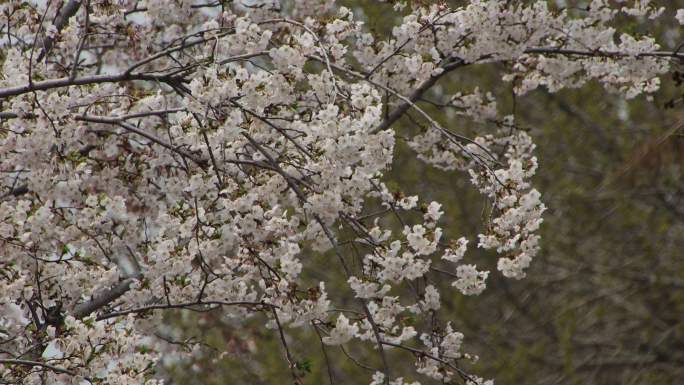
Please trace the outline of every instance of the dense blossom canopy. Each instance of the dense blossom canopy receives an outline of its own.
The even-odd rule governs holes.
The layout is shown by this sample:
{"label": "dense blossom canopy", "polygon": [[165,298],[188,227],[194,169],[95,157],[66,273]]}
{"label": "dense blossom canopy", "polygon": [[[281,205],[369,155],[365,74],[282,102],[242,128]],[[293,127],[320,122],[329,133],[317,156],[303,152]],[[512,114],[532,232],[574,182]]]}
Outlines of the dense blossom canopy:
{"label": "dense blossom canopy", "polygon": [[[415,357],[416,379],[486,383],[461,369],[461,361],[477,359],[461,349],[465,337],[446,322],[437,324],[441,296],[481,294],[491,272],[478,269],[467,248],[479,247],[499,254],[498,269],[505,277],[521,279],[539,249],[538,231],[546,207],[530,181],[538,168],[532,137],[509,116],[501,116],[493,96],[476,89],[442,96],[457,113],[450,125],[441,124],[416,102],[444,76],[463,67],[503,62],[502,81],[512,82],[519,96],[542,86],[552,92],[594,81],[629,98],[659,89],[659,79],[682,54],[665,51],[650,37],[620,33],[610,25],[616,17],[657,18],[664,12],[645,1],[593,0],[581,13],[550,8],[547,1],[511,2],[475,0],[460,8],[395,4],[400,20],[387,39],[374,35],[350,10],[322,0],[287,3],[174,0],[98,0],[30,1],[8,0],[0,5],[0,332],[0,378],[25,384],[156,384],[164,381],[155,371],[159,359],[177,347],[158,335],[165,309],[211,310],[239,320],[260,314],[281,343],[295,383],[301,381],[287,345],[288,328],[311,328],[326,346],[365,342],[381,356],[383,364],[369,380],[374,384],[418,384],[393,376],[385,351],[404,348]],[[445,237],[442,204],[402,194],[385,175],[392,166],[396,140],[406,141],[418,160],[467,178],[489,203],[483,232],[475,239]],[[408,113],[419,122],[417,132],[395,132],[394,123]],[[459,134],[459,121],[470,121],[482,128],[476,138]],[[312,275],[314,253],[329,259],[326,275]],[[322,276],[347,282],[347,291],[329,292],[330,282]],[[336,306],[342,301],[356,305],[353,311]],[[405,323],[407,315],[428,322]],[[675,16],[684,24],[684,11]]]}

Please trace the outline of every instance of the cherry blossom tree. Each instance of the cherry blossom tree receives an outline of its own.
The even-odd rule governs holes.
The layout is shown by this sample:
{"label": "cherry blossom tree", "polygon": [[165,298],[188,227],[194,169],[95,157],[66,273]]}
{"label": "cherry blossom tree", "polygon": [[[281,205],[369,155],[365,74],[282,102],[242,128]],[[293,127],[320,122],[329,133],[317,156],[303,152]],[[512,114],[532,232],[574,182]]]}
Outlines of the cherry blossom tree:
{"label": "cherry blossom tree", "polygon": [[[376,36],[348,9],[323,0],[287,3],[171,0],[80,0],[31,2],[11,0],[0,5],[2,75],[0,87],[0,378],[12,384],[163,383],[163,377],[155,372],[162,357],[184,350],[161,334],[164,313],[174,309],[219,313],[237,321],[258,317],[280,343],[293,383],[303,383],[301,365],[288,346],[288,330],[303,328],[319,336],[322,353],[356,342],[376,351],[380,364],[367,379],[371,384],[490,383],[463,369],[463,364],[478,358],[461,348],[468,338],[439,317],[442,296],[481,294],[491,273],[520,280],[540,248],[538,231],[545,207],[531,180],[537,169],[533,137],[510,116],[501,116],[493,96],[477,89],[439,95],[459,119],[441,124],[422,101],[427,92],[439,93],[439,80],[466,67],[500,64],[502,81],[513,83],[518,96],[542,86],[552,92],[594,81],[629,99],[658,90],[659,80],[684,54],[661,47],[654,39],[616,31],[615,18],[658,19],[665,10],[646,2],[592,0],[581,10],[556,9],[544,1],[515,2],[473,0],[459,7],[396,3],[394,9],[399,19],[388,40]],[[459,230],[442,228],[442,203],[405,195],[385,176],[392,167],[397,140],[409,144],[416,160],[469,179],[488,202],[482,233],[475,239],[450,235]],[[498,272],[482,271],[468,255],[469,246],[498,253]],[[415,381],[397,377],[387,352],[402,351],[415,368]],[[312,255],[327,257],[326,279],[315,278]],[[396,122],[411,118],[415,131],[398,131]],[[478,126],[475,136],[460,132],[461,121]],[[345,290],[327,292],[334,278],[346,282]],[[684,24],[684,12],[678,9],[676,18]]]}

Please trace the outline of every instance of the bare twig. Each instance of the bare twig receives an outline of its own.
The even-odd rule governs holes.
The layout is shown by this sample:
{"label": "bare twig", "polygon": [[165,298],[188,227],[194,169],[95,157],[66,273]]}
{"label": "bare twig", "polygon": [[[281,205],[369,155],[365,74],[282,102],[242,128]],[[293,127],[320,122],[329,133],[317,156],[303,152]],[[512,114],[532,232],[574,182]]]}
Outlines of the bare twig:
{"label": "bare twig", "polygon": [[286,359],[288,363],[295,384],[302,384],[301,380],[297,374],[296,371],[297,366],[291,354],[287,343],[284,334],[283,329],[278,317],[275,307],[272,311],[278,330],[281,341],[285,351]]}

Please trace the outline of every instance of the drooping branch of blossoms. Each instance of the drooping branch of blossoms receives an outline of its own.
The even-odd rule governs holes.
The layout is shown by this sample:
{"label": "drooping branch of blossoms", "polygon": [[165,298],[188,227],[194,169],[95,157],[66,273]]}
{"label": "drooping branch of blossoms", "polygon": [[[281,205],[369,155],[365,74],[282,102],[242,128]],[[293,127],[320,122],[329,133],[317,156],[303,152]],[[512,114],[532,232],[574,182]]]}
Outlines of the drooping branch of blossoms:
{"label": "drooping branch of blossoms", "polygon": [[[440,80],[467,66],[505,63],[503,77],[521,95],[543,85],[551,92],[595,80],[628,98],[657,90],[659,78],[683,53],[664,50],[650,38],[616,34],[611,24],[618,14],[658,16],[651,8],[612,8],[604,1],[594,1],[585,15],[550,9],[544,0],[523,5],[475,0],[456,10],[437,5],[406,10],[389,37],[372,35],[350,10],[324,2],[298,2],[290,8],[151,0],[140,3],[126,0],[113,3],[70,1],[66,5],[2,3],[0,11],[7,16],[1,48],[0,115],[0,295],[0,377],[23,383],[89,381],[109,383],[162,383],[160,357],[177,349],[158,329],[167,311],[210,311],[239,320],[259,316],[280,343],[294,383],[302,383],[301,369],[286,334],[292,328],[312,328],[323,346],[339,346],[348,358],[363,369],[373,367],[353,357],[344,345],[359,344],[376,351],[381,367],[373,376],[371,384],[406,384],[388,355],[399,349],[414,358],[415,377],[443,382],[487,383],[463,370],[463,364],[477,357],[462,351],[464,336],[447,323],[438,323],[443,294],[452,288],[466,296],[484,291],[489,271],[479,269],[468,250],[469,234],[450,240],[441,226],[442,204],[391,189],[387,172],[393,165],[396,140],[405,140],[417,159],[440,169],[464,172],[490,203],[490,211],[476,246],[499,254],[497,268],[505,277],[522,278],[539,250],[538,230],[545,207],[531,180],[537,169],[533,138],[512,116],[501,116],[493,96],[478,89],[446,94],[437,90]],[[458,123],[442,124],[425,104],[425,96],[436,94],[478,133],[470,139]],[[326,267],[326,278],[312,282],[308,275],[320,267],[310,262],[312,253],[333,253],[339,268]],[[327,292],[345,282],[346,292]],[[418,113],[405,124],[397,124],[411,112]],[[345,302],[354,306],[343,311],[335,305]],[[418,320],[411,326],[402,321],[408,316]]]}

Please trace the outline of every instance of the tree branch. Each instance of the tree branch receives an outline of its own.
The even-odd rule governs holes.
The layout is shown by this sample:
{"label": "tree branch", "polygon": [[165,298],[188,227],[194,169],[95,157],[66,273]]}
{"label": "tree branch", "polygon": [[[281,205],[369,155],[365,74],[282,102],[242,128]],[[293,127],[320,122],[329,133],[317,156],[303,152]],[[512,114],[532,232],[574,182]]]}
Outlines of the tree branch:
{"label": "tree branch", "polygon": [[459,67],[466,65],[464,62],[459,59],[457,60],[453,60],[445,61],[441,67],[443,70],[440,74],[434,75],[422,83],[408,98],[409,101],[405,101],[392,111],[375,130],[376,133],[387,129],[395,122],[423,96],[428,90],[434,86],[439,79],[451,71]]}
{"label": "tree branch", "polygon": [[112,83],[124,81],[142,80],[149,81],[156,81],[165,83],[175,89],[178,83],[181,79],[165,75],[155,75],[136,73],[124,73],[126,72],[112,75],[95,75],[71,79],[67,77],[36,82],[8,88],[0,89],[0,98],[6,98],[11,96],[15,96],[34,91],[41,91],[57,88],[73,86],[106,83]]}
{"label": "tree branch", "polygon": [[[63,7],[61,11],[55,20],[54,24],[58,31],[60,31],[65,27],[68,22],[68,20],[76,14],[81,5],[81,0],[69,0],[67,4]],[[49,52],[52,47],[54,43],[53,39],[47,38],[44,43],[43,49],[37,58],[38,62]]]}
{"label": "tree branch", "polygon": [[684,53],[669,51],[662,51],[646,52],[635,55],[617,51],[606,51],[596,50],[592,51],[588,50],[577,50],[552,47],[533,47],[525,50],[524,52],[530,54],[559,54],[567,56],[607,57],[617,57],[621,58],[628,57],[635,57],[640,58],[649,57],[672,58],[676,58],[684,61]]}
{"label": "tree branch", "polygon": [[74,118],[79,121],[93,122],[96,123],[111,124],[119,126],[129,131],[137,134],[159,145],[176,153],[185,158],[189,159],[204,169],[208,166],[208,161],[198,157],[179,148],[167,143],[153,135],[145,132],[132,125],[122,121],[122,118],[115,117],[113,118],[83,115]]}
{"label": "tree branch", "polygon": [[[0,358],[0,364],[14,365],[18,365],[36,367],[41,367],[59,373],[67,374],[71,376],[77,376],[77,373],[74,372],[67,369],[41,362],[35,361],[16,359],[4,359]],[[92,384],[93,380],[89,377],[83,376],[83,378]]]}
{"label": "tree branch", "polygon": [[70,314],[76,318],[82,318],[87,316],[96,310],[114,301],[130,290],[130,287],[135,280],[131,277],[120,282],[113,287],[108,289],[96,296],[95,296],[89,301],[76,305]]}
{"label": "tree branch", "polygon": [[[263,302],[250,302],[242,301],[234,302],[212,301],[205,301],[203,302],[191,302],[175,304],[169,304],[151,305],[132,309],[113,312],[102,315],[96,318],[98,321],[111,318],[155,310],[178,309],[185,309],[201,311],[208,310],[212,310],[221,306],[262,306],[274,308],[277,308],[278,306]],[[215,306],[210,308],[199,310],[194,307],[199,306],[204,306]]]}

